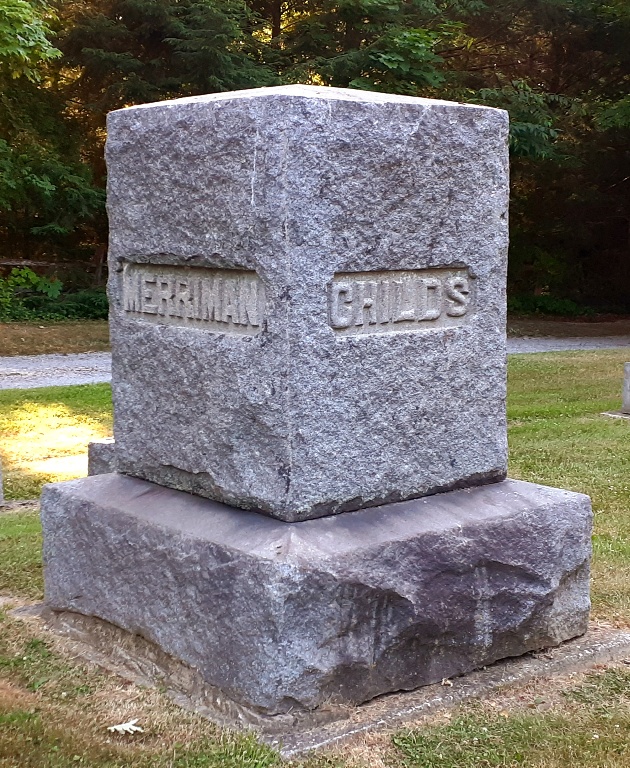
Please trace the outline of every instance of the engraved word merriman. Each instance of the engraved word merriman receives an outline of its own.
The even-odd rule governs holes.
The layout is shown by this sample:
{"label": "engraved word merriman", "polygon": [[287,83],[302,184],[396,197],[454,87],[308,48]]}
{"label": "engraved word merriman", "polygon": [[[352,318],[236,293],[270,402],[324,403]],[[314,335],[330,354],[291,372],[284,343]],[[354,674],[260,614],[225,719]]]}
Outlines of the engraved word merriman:
{"label": "engraved word merriman", "polygon": [[254,335],[259,332],[263,323],[265,307],[265,295],[263,283],[255,272],[242,270],[199,268],[165,265],[126,263],[123,269],[123,308],[126,315],[152,323],[189,326],[224,333]]}

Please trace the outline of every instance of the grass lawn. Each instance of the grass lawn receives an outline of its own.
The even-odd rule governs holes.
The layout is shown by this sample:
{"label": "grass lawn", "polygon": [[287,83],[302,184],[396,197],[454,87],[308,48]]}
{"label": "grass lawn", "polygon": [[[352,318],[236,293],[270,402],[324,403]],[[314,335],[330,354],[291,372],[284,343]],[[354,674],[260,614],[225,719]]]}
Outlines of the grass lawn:
{"label": "grass lawn", "polygon": [[[61,639],[48,637],[37,623],[18,621],[0,608],[0,766],[123,768],[129,766],[165,768],[262,768],[284,764],[275,754],[243,736],[227,736],[199,717],[179,711],[158,691],[141,690],[124,681],[71,662]],[[514,356],[510,359],[509,400],[510,476],[590,493],[595,511],[593,582],[593,616],[599,620],[630,627],[630,422],[603,418],[599,412],[619,408],[622,372],[627,350]],[[310,768],[434,768],[501,768],[520,765],[541,768],[625,768],[630,765],[630,668],[619,665],[592,671],[589,675],[498,692],[483,703],[466,707],[395,734],[375,734],[304,762]],[[0,393],[0,430],[10,492],[14,497],[34,498],[43,480],[72,475],[73,467],[40,463],[79,455],[88,439],[110,433],[109,387],[98,385]],[[0,515],[0,594],[31,600],[41,598],[40,532],[35,510]],[[105,727],[137,716],[146,732],[133,737],[111,735]]]}
{"label": "grass lawn", "polygon": [[43,483],[76,478],[87,474],[87,443],[111,435],[112,425],[111,387],[107,384],[68,387],[55,387],[27,390],[0,390],[0,451],[5,477],[5,498],[10,499],[33,499],[39,496]]}
{"label": "grass lawn", "polygon": [[509,474],[513,477],[582,492],[591,495],[595,517],[593,580],[593,617],[630,626],[630,421],[603,417],[600,412],[620,409],[623,362],[628,359],[628,350],[603,351],[511,356],[510,360],[508,409],[510,456]]}

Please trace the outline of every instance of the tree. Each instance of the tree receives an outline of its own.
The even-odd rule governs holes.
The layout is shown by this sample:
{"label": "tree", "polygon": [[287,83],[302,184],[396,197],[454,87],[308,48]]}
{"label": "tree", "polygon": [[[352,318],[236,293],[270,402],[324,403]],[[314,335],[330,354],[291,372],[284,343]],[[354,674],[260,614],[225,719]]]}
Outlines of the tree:
{"label": "tree", "polygon": [[6,0],[0,9],[0,161],[0,246],[4,255],[14,259],[44,257],[53,260],[63,255],[78,229],[102,209],[103,195],[92,185],[90,169],[82,161],[80,154],[80,135],[70,119],[64,114],[66,105],[49,78],[48,66],[62,54],[48,40],[51,31],[44,18],[51,13],[43,3],[34,5],[21,0]]}
{"label": "tree", "polygon": [[[601,305],[630,305],[626,289],[630,275],[630,9],[626,0],[504,0],[500,3],[480,0],[56,0],[55,13],[37,1],[4,0],[9,11],[0,16],[0,97],[5,108],[0,118],[0,247],[25,253],[70,254],[82,259],[87,246],[105,242],[106,225],[102,210],[104,121],[108,110],[143,102],[209,92],[295,82],[376,90],[486,104],[507,109],[511,117],[512,176],[510,290],[517,293],[553,295]],[[50,39],[64,55],[56,59]]]}
{"label": "tree", "polygon": [[39,8],[24,0],[4,0],[0,10],[0,72],[2,77],[25,77],[32,81],[41,79],[38,66],[62,55],[49,41],[48,36],[51,31],[42,17],[48,11],[42,3]]}

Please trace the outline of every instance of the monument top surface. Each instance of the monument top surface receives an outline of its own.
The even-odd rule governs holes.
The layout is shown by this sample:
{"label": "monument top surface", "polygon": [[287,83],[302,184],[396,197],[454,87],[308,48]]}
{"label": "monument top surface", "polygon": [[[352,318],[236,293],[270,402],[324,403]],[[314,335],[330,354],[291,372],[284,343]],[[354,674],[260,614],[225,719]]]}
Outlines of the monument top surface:
{"label": "monument top surface", "polygon": [[505,290],[508,188],[507,115],[501,110],[368,92],[305,86],[286,86],[179,100],[118,111],[110,116],[107,148],[111,321],[116,444],[120,471],[292,522],[502,479],[506,470],[505,379]]}
{"label": "monument top surface", "polygon": [[142,104],[114,111],[109,115],[117,115],[139,110],[179,108],[189,105],[200,105],[241,100],[260,100],[275,97],[287,97],[331,101],[342,101],[360,104],[407,104],[432,108],[440,106],[455,107],[471,110],[491,110],[505,114],[503,110],[472,104],[361,90],[308,85],[296,84],[208,94],[150,103]]}

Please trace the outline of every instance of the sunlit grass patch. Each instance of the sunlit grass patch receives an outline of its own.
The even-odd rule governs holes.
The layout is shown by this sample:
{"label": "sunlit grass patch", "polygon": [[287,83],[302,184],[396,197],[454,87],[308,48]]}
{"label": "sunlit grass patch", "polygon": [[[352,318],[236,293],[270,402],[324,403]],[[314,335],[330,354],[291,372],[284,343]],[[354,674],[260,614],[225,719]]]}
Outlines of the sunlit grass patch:
{"label": "sunlit grass patch", "polygon": [[5,474],[5,494],[8,499],[37,498],[44,482],[56,482],[85,476],[87,472],[87,446],[89,442],[112,434],[111,391],[109,384],[0,391],[0,448]]}

